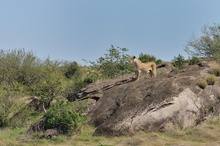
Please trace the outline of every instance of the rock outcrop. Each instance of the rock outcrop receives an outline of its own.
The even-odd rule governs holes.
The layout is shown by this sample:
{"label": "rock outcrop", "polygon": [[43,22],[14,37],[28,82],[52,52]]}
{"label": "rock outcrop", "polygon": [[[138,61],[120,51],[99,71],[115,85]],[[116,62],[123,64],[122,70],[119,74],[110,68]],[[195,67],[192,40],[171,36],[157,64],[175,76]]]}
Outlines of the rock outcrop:
{"label": "rock outcrop", "polygon": [[182,70],[175,72],[166,64],[158,68],[158,76],[156,79],[146,78],[136,81],[132,78],[135,74],[125,75],[115,79],[91,84],[79,91],[76,95],[80,100],[89,99],[96,101],[89,109],[87,116],[88,119],[96,128],[94,135],[115,136],[133,134],[140,130],[149,131],[165,130],[170,128],[181,127],[181,128],[194,126],[209,118],[219,116],[220,112],[220,84],[218,81],[216,84],[207,86],[205,89],[200,89],[197,84],[198,78],[205,78],[207,74],[209,74],[212,64],[210,63],[204,62],[197,65],[190,66]]}

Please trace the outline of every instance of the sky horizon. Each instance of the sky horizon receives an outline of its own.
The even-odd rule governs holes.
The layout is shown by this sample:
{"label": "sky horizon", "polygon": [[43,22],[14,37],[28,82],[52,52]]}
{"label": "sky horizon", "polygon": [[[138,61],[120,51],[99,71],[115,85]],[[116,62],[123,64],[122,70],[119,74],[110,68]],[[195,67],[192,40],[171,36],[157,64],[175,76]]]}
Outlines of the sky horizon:
{"label": "sky horizon", "polygon": [[219,23],[220,17],[219,0],[184,0],[180,1],[172,0],[140,0],[136,1],[116,0],[61,0],[0,0],[0,50],[24,49],[35,53],[39,58],[44,59],[49,57],[53,60],[75,61],[82,65],[86,65],[84,59],[88,61],[94,61],[105,54],[112,45],[116,47],[125,48],[129,49],[128,54],[137,56],[141,53],[153,55],[158,59],[165,61],[170,61],[180,54],[186,58],[188,56],[184,49],[187,42],[194,34],[199,37],[202,33],[201,28],[206,25],[212,26]]}

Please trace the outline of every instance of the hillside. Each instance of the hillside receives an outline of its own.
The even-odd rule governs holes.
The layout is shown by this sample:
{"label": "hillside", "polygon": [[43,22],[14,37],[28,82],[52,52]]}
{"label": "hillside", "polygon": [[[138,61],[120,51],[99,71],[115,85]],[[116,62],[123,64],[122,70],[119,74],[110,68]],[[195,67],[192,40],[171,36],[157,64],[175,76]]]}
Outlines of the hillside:
{"label": "hillside", "polygon": [[[205,79],[212,74],[216,74],[213,69],[219,69],[219,65],[213,61],[204,61],[195,65],[188,66],[181,70],[173,70],[172,63],[165,63],[158,66],[158,78],[152,79],[143,74],[141,80],[137,81],[134,78],[134,73],[124,75],[114,79],[96,82],[90,84],[76,92],[73,99],[68,99],[74,101],[74,98],[78,98],[79,105],[83,105],[84,103],[88,103],[88,107],[84,114],[88,121],[88,125],[84,125],[80,131],[74,133],[70,136],[63,136],[56,128],[44,131],[43,127],[44,122],[42,117],[38,122],[27,128],[11,128],[2,129],[0,133],[0,145],[55,145],[66,146],[70,145],[83,146],[87,145],[96,146],[107,146],[111,145],[120,146],[126,146],[165,145],[211,145],[209,144],[218,145],[219,143],[220,121],[219,116],[220,112],[219,107],[220,100],[219,79],[211,85],[204,86],[204,89],[198,86],[199,79]],[[25,97],[24,102],[29,103],[30,99]]]}

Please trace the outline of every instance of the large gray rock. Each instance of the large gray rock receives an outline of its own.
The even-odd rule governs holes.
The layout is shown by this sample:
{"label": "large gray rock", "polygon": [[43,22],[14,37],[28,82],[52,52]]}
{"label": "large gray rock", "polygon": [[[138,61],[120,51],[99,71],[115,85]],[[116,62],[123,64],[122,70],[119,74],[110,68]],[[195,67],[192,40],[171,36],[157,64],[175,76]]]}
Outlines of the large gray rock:
{"label": "large gray rock", "polygon": [[165,130],[170,128],[181,127],[181,128],[194,126],[208,118],[219,116],[219,107],[220,85],[218,83],[213,86],[207,86],[204,90],[199,88],[197,84],[198,78],[204,78],[210,71],[210,65],[199,65],[191,66],[183,70],[176,72],[167,72],[155,79],[146,79],[144,78],[139,81],[134,81],[132,78],[133,74],[120,77],[112,80],[91,84],[85,88],[81,89],[76,95],[81,99],[95,99],[96,103],[92,106],[88,112],[87,117],[89,120],[96,128],[94,135],[117,136],[122,135],[133,134],[140,130],[149,131]]}

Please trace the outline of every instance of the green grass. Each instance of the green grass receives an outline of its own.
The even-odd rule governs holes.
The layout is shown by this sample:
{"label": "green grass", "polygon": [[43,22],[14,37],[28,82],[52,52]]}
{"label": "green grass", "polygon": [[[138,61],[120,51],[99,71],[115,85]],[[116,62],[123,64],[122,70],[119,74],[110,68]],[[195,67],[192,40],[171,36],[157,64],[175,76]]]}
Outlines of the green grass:
{"label": "green grass", "polygon": [[0,129],[0,145],[2,146],[6,145],[8,146],[12,145],[11,146],[15,145],[17,146],[22,144],[19,144],[20,139],[27,129],[25,128],[20,128],[10,129],[6,128],[8,129]]}
{"label": "green grass", "polygon": [[176,146],[174,145],[199,146],[220,145],[220,118],[213,120],[209,120],[200,125],[196,127],[180,129],[170,130],[162,132],[145,132],[141,131],[136,134],[132,136],[125,136],[108,138],[100,136],[91,136],[95,129],[90,126],[84,126],[81,131],[75,135],[69,137],[65,136],[59,136],[55,138],[51,139],[46,139],[40,138],[38,134],[35,134],[33,139],[29,142],[22,142],[22,138],[29,136],[25,134],[27,128],[3,129],[0,130],[0,145],[3,146],[134,146],[132,145],[139,146]]}
{"label": "green grass", "polygon": [[75,137],[72,143],[72,145],[78,146],[79,145],[83,145],[81,146],[86,145],[84,146],[89,145],[104,146],[109,146],[111,145],[104,144],[101,142],[106,140],[106,138],[104,137],[92,136],[92,134],[94,130],[95,129],[89,126],[84,126],[86,127],[83,127],[81,131],[78,135],[78,136]]}

